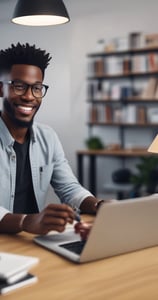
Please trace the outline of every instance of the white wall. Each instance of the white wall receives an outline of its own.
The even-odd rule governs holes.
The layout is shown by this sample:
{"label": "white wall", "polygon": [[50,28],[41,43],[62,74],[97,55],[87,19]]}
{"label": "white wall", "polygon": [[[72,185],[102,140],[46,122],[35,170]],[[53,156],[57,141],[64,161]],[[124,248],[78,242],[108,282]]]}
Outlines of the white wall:
{"label": "white wall", "polygon": [[[71,22],[63,25],[52,27],[28,27],[15,25],[10,22],[10,18],[16,1],[12,0],[0,0],[0,25],[1,43],[0,48],[8,47],[11,43],[24,42],[34,43],[52,54],[52,59],[51,64],[46,72],[45,83],[50,86],[47,96],[44,98],[41,110],[38,114],[37,119],[54,127],[59,135],[70,163],[76,174],[76,150],[84,148],[84,141],[87,136],[86,117],[86,54],[95,50],[97,40],[101,38],[107,39],[120,36],[124,36],[130,32],[136,31],[140,31],[152,33],[158,32],[158,0],[152,0],[148,1],[144,0],[109,0],[65,0],[64,2],[67,7],[71,18]],[[104,160],[101,164],[102,168],[98,181],[100,187],[110,176],[109,168],[110,160]],[[116,160],[116,167],[119,165]]]}

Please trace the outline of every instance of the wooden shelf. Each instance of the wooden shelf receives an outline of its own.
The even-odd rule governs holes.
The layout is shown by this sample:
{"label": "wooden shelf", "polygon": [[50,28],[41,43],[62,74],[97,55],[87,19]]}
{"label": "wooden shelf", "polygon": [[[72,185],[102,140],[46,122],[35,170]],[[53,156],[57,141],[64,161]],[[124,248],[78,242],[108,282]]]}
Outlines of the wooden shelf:
{"label": "wooden shelf", "polygon": [[128,127],[150,127],[150,128],[154,127],[158,127],[158,123],[122,123],[116,122],[118,123],[114,122],[88,122],[87,125],[92,126],[113,126]]}
{"label": "wooden shelf", "polygon": [[86,56],[89,57],[96,57],[100,56],[98,57],[113,56],[122,56],[126,55],[130,54],[128,55],[141,54],[139,55],[148,53],[152,52],[154,52],[158,51],[158,46],[153,46],[155,47],[147,47],[132,49],[123,50],[123,51],[101,52],[91,53]]}
{"label": "wooden shelf", "polygon": [[130,72],[126,73],[110,74],[97,74],[90,76],[88,76],[87,80],[96,80],[94,79],[100,80],[117,79],[128,78],[139,77],[156,76],[158,75],[158,70],[153,70],[155,71],[139,72]]}
{"label": "wooden shelf", "polygon": [[121,99],[114,99],[110,98],[106,99],[88,99],[87,102],[93,104],[93,103],[96,104],[100,104],[98,103],[105,104],[109,104],[114,105],[118,103],[122,103],[125,104],[127,103],[142,104],[140,103],[144,104],[148,104],[146,105],[153,104],[158,104],[158,99],[144,99],[140,97],[136,96],[138,97],[133,97]]}
{"label": "wooden shelf", "polygon": [[148,150],[144,148],[139,148],[141,149],[129,149],[111,150],[106,149],[100,150],[78,150],[77,153],[79,155],[97,156],[111,156],[128,157],[134,157],[145,156],[149,156],[154,155],[146,151]]}

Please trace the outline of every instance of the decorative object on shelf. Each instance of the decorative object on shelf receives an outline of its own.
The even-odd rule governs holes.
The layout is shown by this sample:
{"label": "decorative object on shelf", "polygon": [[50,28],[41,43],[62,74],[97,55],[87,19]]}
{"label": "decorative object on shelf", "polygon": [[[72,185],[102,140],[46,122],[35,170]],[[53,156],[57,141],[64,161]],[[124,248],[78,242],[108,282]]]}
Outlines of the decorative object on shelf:
{"label": "decorative object on shelf", "polygon": [[100,138],[96,136],[94,136],[90,138],[85,141],[86,145],[88,148],[88,149],[93,150],[97,150],[104,149],[104,146]]}
{"label": "decorative object on shelf", "polygon": [[111,143],[107,145],[106,148],[107,150],[114,151],[121,150],[121,145],[117,143]]}
{"label": "decorative object on shelf", "polygon": [[145,36],[146,44],[150,47],[157,47],[158,45],[158,34],[156,33],[152,33],[154,34],[148,34]]}
{"label": "decorative object on shelf", "polygon": [[142,157],[141,156],[140,161],[136,166],[138,172],[132,175],[130,181],[134,186],[134,190],[137,191],[137,196],[140,192],[142,187],[145,187],[147,195],[148,194],[150,194],[155,193],[157,185],[158,185],[158,157],[154,156],[150,156],[148,157]]}
{"label": "decorative object on shelf", "polygon": [[96,52],[103,52],[105,49],[105,43],[104,39],[99,39],[97,42],[96,48]]}
{"label": "decorative object on shelf", "polygon": [[135,49],[140,48],[145,46],[145,36],[143,32],[131,32],[129,35],[129,49]]}
{"label": "decorative object on shelf", "polygon": [[62,0],[18,0],[13,14],[12,22],[20,25],[35,26],[41,26],[56,25],[65,23],[69,21],[70,19],[68,13],[64,4]]}

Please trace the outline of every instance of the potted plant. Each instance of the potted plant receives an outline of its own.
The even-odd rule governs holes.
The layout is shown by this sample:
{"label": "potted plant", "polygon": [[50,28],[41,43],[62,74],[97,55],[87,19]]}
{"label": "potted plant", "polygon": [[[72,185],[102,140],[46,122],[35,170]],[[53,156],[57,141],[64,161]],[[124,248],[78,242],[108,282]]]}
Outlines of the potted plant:
{"label": "potted plant", "polygon": [[85,141],[85,143],[88,149],[92,150],[96,150],[103,149],[104,147],[103,143],[99,137],[95,136],[91,137]]}
{"label": "potted plant", "polygon": [[133,183],[134,186],[135,196],[139,196],[140,194],[141,189],[144,187],[146,191],[147,194],[151,194],[155,192],[158,182],[158,157],[154,156],[150,156],[148,157],[142,157],[140,158],[140,162],[136,165],[137,171],[136,173],[131,175],[130,182]]}

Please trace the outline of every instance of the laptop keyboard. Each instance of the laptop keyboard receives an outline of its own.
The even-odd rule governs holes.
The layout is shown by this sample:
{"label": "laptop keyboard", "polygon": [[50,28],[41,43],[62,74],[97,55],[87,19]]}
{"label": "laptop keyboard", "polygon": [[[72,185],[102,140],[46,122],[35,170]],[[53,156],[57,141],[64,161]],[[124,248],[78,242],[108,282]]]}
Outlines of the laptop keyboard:
{"label": "laptop keyboard", "polygon": [[81,254],[82,251],[85,245],[86,241],[77,241],[75,242],[68,243],[64,244],[61,244],[60,247],[62,247],[77,254]]}

